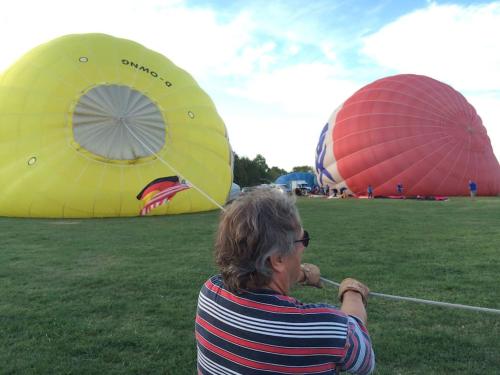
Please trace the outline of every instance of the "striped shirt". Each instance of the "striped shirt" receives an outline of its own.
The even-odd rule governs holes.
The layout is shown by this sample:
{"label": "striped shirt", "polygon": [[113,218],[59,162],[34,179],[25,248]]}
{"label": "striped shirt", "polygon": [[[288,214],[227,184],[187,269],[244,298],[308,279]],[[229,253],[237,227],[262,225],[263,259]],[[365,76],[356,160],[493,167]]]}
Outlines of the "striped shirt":
{"label": "striped shirt", "polygon": [[220,276],[214,276],[205,283],[200,292],[195,326],[198,354],[197,361],[199,374],[219,374],[223,375],[246,374],[266,375],[275,374],[337,374],[339,370],[357,374],[370,374],[373,370],[376,362],[368,332],[361,321],[327,304],[304,304],[292,298],[268,289],[246,291],[240,294],[230,292],[226,289]]}

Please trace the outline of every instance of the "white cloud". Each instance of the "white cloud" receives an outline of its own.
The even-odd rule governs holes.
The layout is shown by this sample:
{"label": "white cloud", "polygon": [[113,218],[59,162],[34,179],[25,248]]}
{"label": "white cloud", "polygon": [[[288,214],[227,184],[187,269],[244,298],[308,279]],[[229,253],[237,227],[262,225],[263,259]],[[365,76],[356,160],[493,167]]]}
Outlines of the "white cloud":
{"label": "white cloud", "polygon": [[342,102],[358,88],[358,84],[342,78],[335,66],[319,63],[311,64],[298,64],[254,75],[246,84],[231,88],[230,92],[256,102],[271,104],[292,114],[309,114],[317,112],[318,108],[329,106],[333,108]]}
{"label": "white cloud", "polygon": [[491,4],[463,7],[456,5],[440,5],[432,4],[427,8],[410,13],[387,25],[376,33],[365,38],[363,51],[379,64],[401,72],[425,72],[444,81],[453,81],[459,83],[460,90],[495,89],[500,88],[500,39],[496,37],[500,32],[500,2]]}
{"label": "white cloud", "polygon": [[293,44],[288,47],[288,52],[291,56],[296,55],[300,52],[300,47],[298,45],[294,44]]}
{"label": "white cloud", "polygon": [[327,58],[332,61],[336,61],[337,59],[338,58],[333,45],[331,42],[327,41],[325,42],[323,42],[321,46],[321,49],[326,58]]}

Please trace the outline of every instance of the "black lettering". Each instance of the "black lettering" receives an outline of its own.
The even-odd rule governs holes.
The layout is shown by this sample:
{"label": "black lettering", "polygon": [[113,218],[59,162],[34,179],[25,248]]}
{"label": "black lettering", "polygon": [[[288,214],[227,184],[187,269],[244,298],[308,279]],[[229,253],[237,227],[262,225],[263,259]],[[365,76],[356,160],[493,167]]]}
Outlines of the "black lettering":
{"label": "black lettering", "polygon": [[157,78],[164,82],[166,87],[172,87],[173,83],[169,81],[167,81],[162,77],[155,71],[149,69],[149,67],[143,65],[139,65],[139,64],[127,59],[123,58],[122,60],[121,58],[121,63],[124,65],[130,66],[141,71],[146,73],[155,78]]}

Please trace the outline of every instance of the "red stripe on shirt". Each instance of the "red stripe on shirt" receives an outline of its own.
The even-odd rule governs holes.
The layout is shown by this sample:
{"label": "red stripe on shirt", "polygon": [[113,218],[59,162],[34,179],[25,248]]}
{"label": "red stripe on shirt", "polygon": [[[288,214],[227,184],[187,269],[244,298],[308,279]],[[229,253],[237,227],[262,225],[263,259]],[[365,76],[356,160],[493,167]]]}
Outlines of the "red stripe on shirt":
{"label": "red stripe on shirt", "polygon": [[282,313],[299,314],[309,314],[326,313],[333,314],[337,316],[345,316],[340,314],[338,310],[331,308],[325,308],[321,307],[315,308],[305,308],[303,309],[295,307],[289,307],[279,306],[261,303],[249,300],[236,296],[232,294],[208,280],[205,285],[208,289],[220,295],[228,300],[242,306],[253,308],[270,312]]}
{"label": "red stripe on shirt", "polygon": [[366,353],[362,366],[360,368],[360,372],[368,372],[366,371],[370,368],[372,356],[371,348],[371,344],[369,342],[366,337],[362,337],[361,339],[365,341],[365,345],[367,349],[370,351]]}
{"label": "red stripe on shirt", "polygon": [[368,335],[369,335],[369,333],[367,329],[362,321],[358,320],[357,323],[358,321],[358,326],[360,327],[361,331]]}
{"label": "red stripe on shirt", "polygon": [[265,352],[272,353],[292,355],[324,355],[345,356],[346,352],[344,348],[327,348],[315,347],[299,348],[283,347],[272,345],[259,343],[240,338],[215,327],[199,316],[196,316],[196,322],[198,323],[209,332],[216,336],[234,344],[248,348]]}
{"label": "red stripe on shirt", "polygon": [[[349,360],[344,366],[345,369],[349,369],[357,358],[358,356],[358,349],[359,345],[357,336],[354,331],[355,328],[349,322],[348,327],[348,331],[347,335],[349,344],[352,339],[353,344],[354,342],[354,346],[350,356]],[[350,341],[349,338],[351,338],[351,339]]]}
{"label": "red stripe on shirt", "polygon": [[227,351],[209,342],[198,333],[196,333],[196,338],[199,344],[200,344],[208,350],[219,355],[229,361],[231,361],[243,366],[266,371],[274,371],[283,373],[298,374],[304,374],[332,370],[336,367],[331,363],[320,365],[297,367],[284,366],[264,363],[243,358]]}

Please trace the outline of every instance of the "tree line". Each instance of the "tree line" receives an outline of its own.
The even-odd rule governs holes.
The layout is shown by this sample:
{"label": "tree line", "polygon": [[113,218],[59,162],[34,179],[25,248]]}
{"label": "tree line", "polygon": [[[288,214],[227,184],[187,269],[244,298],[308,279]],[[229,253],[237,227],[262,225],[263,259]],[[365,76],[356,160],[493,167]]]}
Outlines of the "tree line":
{"label": "tree line", "polygon": [[[253,159],[246,157],[241,157],[234,153],[234,167],[233,171],[234,175],[234,182],[242,187],[249,186],[254,186],[262,184],[272,183],[280,176],[290,172],[275,166],[269,167],[263,155],[259,154]],[[295,166],[291,172],[309,172],[314,173],[313,168],[309,166]]]}

